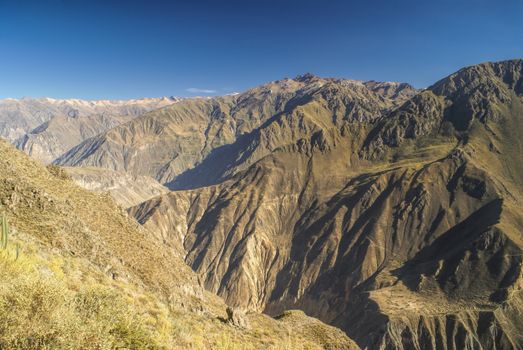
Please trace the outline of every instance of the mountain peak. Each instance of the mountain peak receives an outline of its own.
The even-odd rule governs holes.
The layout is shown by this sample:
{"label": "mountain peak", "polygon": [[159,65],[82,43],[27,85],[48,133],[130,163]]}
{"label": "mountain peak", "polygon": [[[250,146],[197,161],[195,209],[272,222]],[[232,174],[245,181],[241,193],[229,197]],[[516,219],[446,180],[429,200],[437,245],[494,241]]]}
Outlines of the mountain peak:
{"label": "mountain peak", "polygon": [[293,80],[298,81],[296,82],[308,83],[319,80],[320,78],[317,76],[311,73],[308,72],[301,75],[296,76]]}

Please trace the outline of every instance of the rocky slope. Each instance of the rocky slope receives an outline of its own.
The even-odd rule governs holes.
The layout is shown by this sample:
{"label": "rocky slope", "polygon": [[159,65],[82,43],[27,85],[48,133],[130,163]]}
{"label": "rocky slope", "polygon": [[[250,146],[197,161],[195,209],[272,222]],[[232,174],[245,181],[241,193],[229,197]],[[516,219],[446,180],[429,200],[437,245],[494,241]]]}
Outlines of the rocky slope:
{"label": "rocky slope", "polygon": [[222,300],[201,288],[197,277],[185,263],[118,207],[109,196],[86,191],[73,183],[62,169],[53,166],[45,168],[4,141],[0,141],[0,207],[3,220],[9,220],[10,226],[7,243],[2,235],[0,278],[4,281],[0,287],[0,347],[23,349],[48,348],[68,348],[99,349],[103,348],[164,349],[208,348],[227,349],[240,347],[248,349],[270,348],[327,349],[357,349],[356,345],[340,331],[298,312],[286,312],[278,320],[254,312],[245,314],[235,309],[227,310]]}
{"label": "rocky slope", "polygon": [[6,99],[0,100],[0,136],[14,142],[18,148],[38,159],[48,163],[77,144],[89,138],[151,110],[163,107],[174,103],[179,100],[175,98],[160,98],[120,101],[89,101],[72,99],[68,100],[59,100],[47,98],[25,98],[21,99]]}
{"label": "rocky slope", "polygon": [[[299,86],[281,109],[270,97],[259,101],[270,114],[257,113],[258,127],[247,128],[240,135],[230,126],[226,146],[207,147],[205,136],[195,138],[196,148],[174,150],[187,152],[184,162],[173,156],[169,173],[160,171],[169,158],[139,168],[129,160],[160,141],[173,114],[180,117],[182,103],[165,109],[163,117],[154,113],[112,130],[94,142],[84,144],[61,161],[67,164],[88,164],[150,174],[180,191],[160,196],[130,209],[131,213],[200,275],[206,288],[224,297],[228,303],[275,315],[289,308],[298,308],[326,322],[343,328],[362,348],[433,349],[519,349],[523,343],[522,298],[523,220],[521,213],[523,183],[521,159],[523,127],[523,59],[467,67],[408,99],[375,84],[320,80],[310,76],[287,82]],[[187,146],[189,135],[201,135],[205,123],[176,131],[177,137],[166,137]],[[201,101],[199,119],[204,120],[212,104],[229,103],[227,99]],[[113,151],[123,149],[123,159],[115,159]],[[243,113],[228,120],[232,126]]]}

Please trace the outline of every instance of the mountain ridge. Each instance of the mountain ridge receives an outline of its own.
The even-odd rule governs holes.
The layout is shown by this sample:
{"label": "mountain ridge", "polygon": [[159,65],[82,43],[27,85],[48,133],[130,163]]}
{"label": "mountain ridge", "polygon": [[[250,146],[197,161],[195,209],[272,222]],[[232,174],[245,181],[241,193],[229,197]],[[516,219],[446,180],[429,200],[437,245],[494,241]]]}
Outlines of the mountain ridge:
{"label": "mountain ridge", "polygon": [[45,163],[50,163],[56,158],[74,146],[86,139],[127,121],[150,110],[160,108],[178,102],[178,98],[170,97],[168,98],[155,98],[131,100],[121,100],[115,101],[109,100],[93,101],[74,99],[29,98],[0,100],[0,136],[4,137],[33,157]]}
{"label": "mountain ridge", "polygon": [[[335,79],[324,79],[315,77],[304,81],[289,79],[269,83],[237,95],[206,99],[186,100],[170,108],[157,112],[152,112],[137,119],[130,123],[88,140],[74,148],[55,161],[56,165],[83,166],[98,166],[120,171],[130,171],[134,173],[153,177],[162,183],[169,183],[182,172],[189,169],[201,161],[216,148],[232,144],[246,133],[254,132],[265,123],[292,106],[305,103],[308,98],[317,95],[324,95],[332,99],[330,103],[338,105],[353,101],[352,116],[357,119],[374,118],[380,113],[378,109],[393,107],[395,100],[368,89],[364,82]],[[393,88],[400,88],[402,92],[398,100],[407,99],[414,91],[408,86],[392,84]],[[340,90],[348,92],[341,96],[346,96],[350,101],[338,101],[335,94]],[[159,142],[172,144],[171,153],[166,153],[165,148],[155,145]],[[147,147],[134,140],[148,139]],[[338,118],[350,118],[348,114]],[[138,133],[139,137],[132,137],[133,133]]]}

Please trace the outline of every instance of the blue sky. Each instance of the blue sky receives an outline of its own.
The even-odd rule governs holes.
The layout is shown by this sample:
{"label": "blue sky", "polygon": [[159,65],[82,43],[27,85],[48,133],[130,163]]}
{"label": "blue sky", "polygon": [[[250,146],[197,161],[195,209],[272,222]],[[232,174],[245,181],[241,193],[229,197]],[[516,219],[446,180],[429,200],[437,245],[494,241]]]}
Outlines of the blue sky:
{"label": "blue sky", "polygon": [[424,87],[464,66],[486,61],[523,57],[523,0],[443,0],[439,1],[407,0],[386,1],[316,0],[234,0],[228,1],[194,0],[189,1],[87,0],[0,0],[0,97],[47,96],[59,98],[114,99],[173,95],[184,96],[225,94],[246,89],[268,81],[310,72],[318,75],[366,80],[405,81],[417,87]]}

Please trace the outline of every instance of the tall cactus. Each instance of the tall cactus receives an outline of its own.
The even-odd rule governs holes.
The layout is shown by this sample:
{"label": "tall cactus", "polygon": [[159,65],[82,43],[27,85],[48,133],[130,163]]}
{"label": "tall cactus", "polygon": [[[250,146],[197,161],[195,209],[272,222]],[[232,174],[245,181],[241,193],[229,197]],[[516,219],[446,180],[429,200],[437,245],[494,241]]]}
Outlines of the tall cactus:
{"label": "tall cactus", "polygon": [[4,213],[3,215],[2,213],[0,229],[1,227],[0,242],[0,248],[5,250],[7,248],[9,229],[9,225],[7,217]]}

